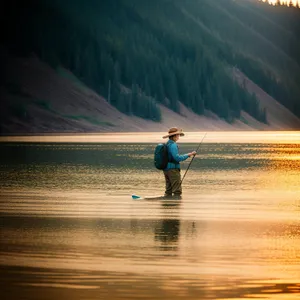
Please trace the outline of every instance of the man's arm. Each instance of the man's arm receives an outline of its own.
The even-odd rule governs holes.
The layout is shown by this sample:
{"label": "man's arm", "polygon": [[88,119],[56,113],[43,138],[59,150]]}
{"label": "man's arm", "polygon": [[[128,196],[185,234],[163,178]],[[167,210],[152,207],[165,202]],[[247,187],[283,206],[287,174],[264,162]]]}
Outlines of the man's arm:
{"label": "man's arm", "polygon": [[185,160],[190,156],[189,154],[179,155],[178,150],[178,148],[176,144],[174,143],[170,145],[170,151],[172,156],[174,160],[178,163]]}

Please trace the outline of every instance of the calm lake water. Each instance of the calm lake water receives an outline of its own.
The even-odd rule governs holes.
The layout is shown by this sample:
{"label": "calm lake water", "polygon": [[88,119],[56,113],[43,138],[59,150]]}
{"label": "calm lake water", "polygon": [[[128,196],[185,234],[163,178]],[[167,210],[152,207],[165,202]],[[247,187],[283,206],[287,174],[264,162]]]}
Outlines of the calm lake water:
{"label": "calm lake water", "polygon": [[[63,143],[62,138],[52,136],[52,141],[36,142],[20,142],[13,138],[0,142],[0,299],[254,299],[300,299],[300,144],[293,132],[289,138],[281,133],[274,133],[270,139],[261,140],[262,134],[258,133],[259,138],[256,143],[252,133],[247,144],[247,134],[243,136],[243,142],[219,143],[208,136],[183,183],[183,199],[179,201],[157,201],[131,200],[131,194],[146,195],[162,195],[164,191],[164,179],[162,173],[153,167],[154,134],[152,143],[110,143],[103,137],[89,137],[89,142],[73,142]],[[179,142],[180,153],[189,152],[197,148],[197,144]],[[189,161],[182,164],[183,175]]]}

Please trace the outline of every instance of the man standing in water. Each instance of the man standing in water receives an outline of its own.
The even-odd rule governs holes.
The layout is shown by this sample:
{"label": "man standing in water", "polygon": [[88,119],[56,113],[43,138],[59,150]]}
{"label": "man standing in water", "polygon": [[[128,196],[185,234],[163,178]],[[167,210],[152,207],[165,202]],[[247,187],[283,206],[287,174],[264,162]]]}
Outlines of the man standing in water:
{"label": "man standing in water", "polygon": [[[165,198],[169,198],[172,197],[172,199],[181,199],[182,190],[181,183],[180,166],[180,162],[185,160],[188,158],[196,155],[196,151],[187,154],[179,155],[178,147],[177,142],[181,136],[185,136],[182,130],[175,127],[169,129],[168,134],[162,138],[169,138],[168,143],[167,141],[168,157],[169,161],[167,167],[163,170],[165,178],[166,184]],[[174,197],[171,195],[174,194]]]}

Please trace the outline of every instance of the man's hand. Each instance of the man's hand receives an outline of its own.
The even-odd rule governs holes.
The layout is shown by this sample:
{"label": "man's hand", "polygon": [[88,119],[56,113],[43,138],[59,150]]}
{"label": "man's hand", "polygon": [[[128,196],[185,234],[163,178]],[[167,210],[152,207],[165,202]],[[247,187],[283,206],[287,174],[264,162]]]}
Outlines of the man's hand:
{"label": "man's hand", "polygon": [[197,154],[196,151],[192,151],[194,152],[188,153],[188,155],[189,157],[194,156]]}

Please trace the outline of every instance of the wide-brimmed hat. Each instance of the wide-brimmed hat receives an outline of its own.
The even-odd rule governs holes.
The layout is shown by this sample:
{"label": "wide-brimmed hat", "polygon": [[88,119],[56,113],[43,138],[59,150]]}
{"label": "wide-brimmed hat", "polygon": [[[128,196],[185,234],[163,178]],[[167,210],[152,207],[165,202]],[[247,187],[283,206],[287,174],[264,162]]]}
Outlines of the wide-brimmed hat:
{"label": "wide-brimmed hat", "polygon": [[180,136],[184,136],[184,134],[182,130],[183,129],[180,129],[176,127],[173,127],[169,129],[168,134],[168,135],[163,136],[163,138],[167,138],[171,136],[179,134]]}

